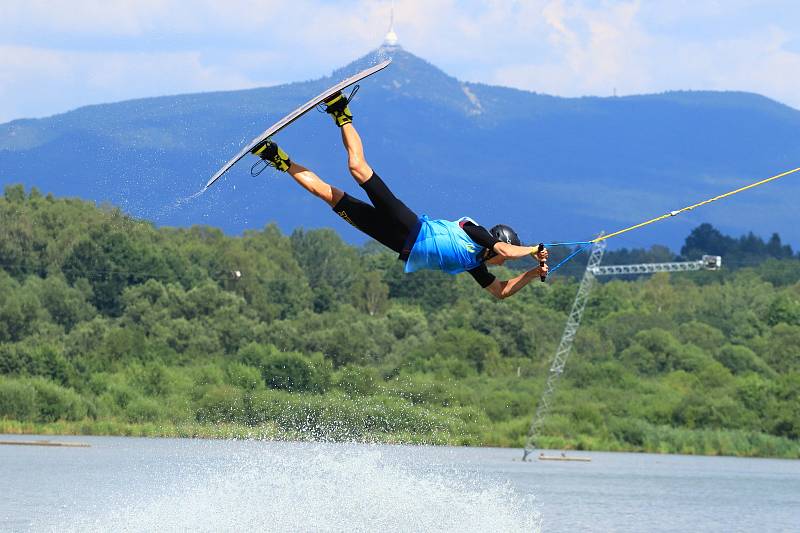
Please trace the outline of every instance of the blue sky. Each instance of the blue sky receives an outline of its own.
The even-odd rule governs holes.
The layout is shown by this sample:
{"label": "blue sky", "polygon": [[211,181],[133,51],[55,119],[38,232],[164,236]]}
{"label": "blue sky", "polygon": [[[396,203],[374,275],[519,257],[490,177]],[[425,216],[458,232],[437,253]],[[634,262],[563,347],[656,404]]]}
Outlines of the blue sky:
{"label": "blue sky", "polygon": [[[0,5],[0,123],[17,118],[46,116],[88,104],[167,94],[246,88],[319,77],[380,45],[389,23],[389,0],[190,0],[1,0]],[[796,0],[484,0],[396,0],[395,21],[401,45],[460,79],[508,86],[565,96],[651,93],[674,89],[746,90],[760,93],[800,109],[800,3]]]}

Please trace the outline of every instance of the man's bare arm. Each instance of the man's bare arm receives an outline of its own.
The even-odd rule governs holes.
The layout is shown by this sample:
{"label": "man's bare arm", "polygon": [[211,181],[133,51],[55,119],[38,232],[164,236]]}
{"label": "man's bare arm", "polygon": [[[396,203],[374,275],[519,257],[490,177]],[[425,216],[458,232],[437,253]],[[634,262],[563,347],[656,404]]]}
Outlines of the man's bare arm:
{"label": "man's bare arm", "polygon": [[499,255],[507,259],[517,259],[532,255],[539,261],[546,261],[549,252],[546,249],[540,252],[538,250],[538,246],[531,247],[529,246],[518,246],[502,242],[497,242],[492,249]]}
{"label": "man's bare arm", "polygon": [[544,266],[535,268],[507,281],[503,281],[496,279],[485,289],[498,299],[505,299],[515,294],[531,282],[547,272],[548,268],[545,264]]}

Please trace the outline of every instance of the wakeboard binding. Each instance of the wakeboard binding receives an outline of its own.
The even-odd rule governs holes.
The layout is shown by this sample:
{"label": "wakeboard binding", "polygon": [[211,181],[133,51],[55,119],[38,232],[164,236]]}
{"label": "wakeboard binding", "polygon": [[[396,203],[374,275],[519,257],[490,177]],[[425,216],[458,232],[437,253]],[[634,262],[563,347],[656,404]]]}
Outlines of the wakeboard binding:
{"label": "wakeboard binding", "polygon": [[352,123],[353,116],[348,106],[349,102],[353,97],[355,93],[355,89],[348,99],[340,90],[336,92],[323,102],[325,107],[324,111],[332,116],[337,126],[341,127],[348,123]]}
{"label": "wakeboard binding", "polygon": [[275,143],[271,139],[267,138],[257,145],[251,151],[252,154],[257,156],[269,165],[282,172],[286,172],[291,165],[291,161],[288,155]]}

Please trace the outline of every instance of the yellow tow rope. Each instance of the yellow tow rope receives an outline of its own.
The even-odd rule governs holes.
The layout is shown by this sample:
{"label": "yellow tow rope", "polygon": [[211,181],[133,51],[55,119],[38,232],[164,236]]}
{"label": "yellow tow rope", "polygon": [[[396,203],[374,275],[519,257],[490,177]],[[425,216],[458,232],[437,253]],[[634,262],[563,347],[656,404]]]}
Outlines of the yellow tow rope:
{"label": "yellow tow rope", "polygon": [[716,201],[739,193],[795,173],[800,171],[800,167],[796,168],[740,188],[714,197],[678,210],[670,212],[660,216],[606,235],[600,236],[592,240],[586,242],[592,244],[612,238],[619,235],[677,215],[682,213]]}

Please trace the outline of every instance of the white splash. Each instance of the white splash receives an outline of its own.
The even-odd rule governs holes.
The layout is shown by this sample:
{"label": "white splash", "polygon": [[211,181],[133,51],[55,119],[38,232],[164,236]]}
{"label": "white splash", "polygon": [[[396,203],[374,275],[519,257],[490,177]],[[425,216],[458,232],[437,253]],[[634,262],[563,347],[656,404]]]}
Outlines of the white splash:
{"label": "white splash", "polygon": [[203,194],[207,190],[204,188],[193,194],[184,198],[177,199],[172,205],[172,209],[176,209],[194,200]]}
{"label": "white splash", "polygon": [[139,216],[158,219],[168,215],[177,210],[201,196],[206,190],[205,188],[193,194],[182,198],[179,198],[170,203],[164,204],[159,207],[154,208],[148,211],[144,212],[140,210]]}
{"label": "white splash", "polygon": [[359,445],[285,445],[263,443],[254,454],[249,446],[247,452],[218,461],[210,460],[205,467],[164,485],[153,486],[148,496],[127,497],[123,488],[108,513],[70,526],[79,531],[311,531],[317,532],[360,531],[380,531],[537,532],[541,530],[539,514],[534,510],[533,498],[516,493],[509,484],[462,470],[419,460],[412,449],[391,448]]}

